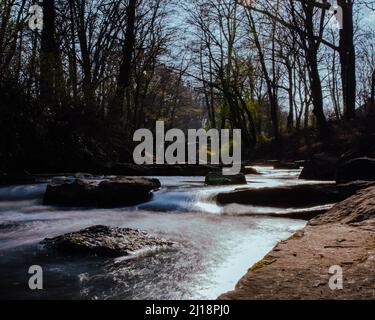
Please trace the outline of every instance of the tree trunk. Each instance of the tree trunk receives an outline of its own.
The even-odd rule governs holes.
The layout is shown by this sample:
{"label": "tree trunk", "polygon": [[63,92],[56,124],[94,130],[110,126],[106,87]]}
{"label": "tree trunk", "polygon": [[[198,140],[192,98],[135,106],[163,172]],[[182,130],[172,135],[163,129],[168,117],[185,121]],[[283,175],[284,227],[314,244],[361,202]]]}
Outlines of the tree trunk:
{"label": "tree trunk", "polygon": [[344,103],[344,115],[347,120],[351,119],[355,117],[356,83],[356,63],[355,50],[353,38],[354,34],[353,27],[353,0],[338,0],[337,4],[343,8],[343,28],[340,32],[339,55],[340,55],[342,83]]}
{"label": "tree trunk", "polygon": [[326,136],[328,134],[329,130],[326,118],[324,114],[323,107],[323,103],[322,86],[318,68],[317,57],[317,50],[314,48],[309,48],[307,55],[307,57],[309,68],[309,72],[311,84],[311,93],[313,108],[313,112],[316,118],[319,129],[322,136]]}
{"label": "tree trunk", "polygon": [[265,59],[262,47],[259,40],[258,33],[256,29],[254,20],[250,11],[248,16],[254,39],[254,42],[257,48],[260,62],[264,78],[265,78],[267,88],[267,92],[270,106],[270,116],[273,127],[273,133],[276,141],[279,139],[279,117],[278,108],[279,110],[277,98],[275,94],[273,81],[271,79],[267,68]]}
{"label": "tree trunk", "polygon": [[44,24],[41,36],[40,69],[40,100],[43,107],[56,107],[59,101],[61,101],[62,95],[62,90],[64,86],[63,81],[62,70],[58,47],[55,36],[55,4],[54,0],[43,0],[43,6]]}
{"label": "tree trunk", "polygon": [[120,120],[123,116],[123,108],[125,96],[125,91],[129,88],[131,81],[131,70],[135,43],[136,39],[135,32],[136,6],[137,0],[130,0],[126,11],[127,19],[127,26],[124,43],[123,50],[123,55],[122,60],[120,66],[120,72],[117,81],[117,87],[114,101],[112,107],[111,111],[111,115],[114,120]]}
{"label": "tree trunk", "polygon": [[292,132],[294,124],[294,104],[293,85],[293,70],[292,66],[290,62],[287,57],[286,61],[286,65],[288,72],[288,79],[289,85],[288,90],[289,108],[289,112],[287,120],[287,126],[288,132]]}
{"label": "tree trunk", "polygon": [[371,92],[370,101],[372,105],[373,106],[374,106],[375,98],[375,70],[374,68],[372,75],[371,88]]}
{"label": "tree trunk", "polygon": [[323,137],[328,135],[329,129],[326,118],[324,114],[323,103],[323,97],[321,80],[319,72],[318,63],[318,52],[320,44],[320,40],[316,41],[314,34],[314,6],[312,2],[307,2],[303,7],[305,14],[305,25],[307,36],[305,44],[306,56],[311,87],[311,96],[313,107],[313,114],[315,115],[321,136]]}
{"label": "tree trunk", "polygon": [[85,1],[77,2],[77,6],[72,7],[74,11],[77,27],[77,33],[79,41],[80,49],[81,53],[83,76],[83,90],[85,106],[85,110],[93,109],[95,102],[95,89],[93,88],[92,65],[91,60],[86,31],[85,20]]}

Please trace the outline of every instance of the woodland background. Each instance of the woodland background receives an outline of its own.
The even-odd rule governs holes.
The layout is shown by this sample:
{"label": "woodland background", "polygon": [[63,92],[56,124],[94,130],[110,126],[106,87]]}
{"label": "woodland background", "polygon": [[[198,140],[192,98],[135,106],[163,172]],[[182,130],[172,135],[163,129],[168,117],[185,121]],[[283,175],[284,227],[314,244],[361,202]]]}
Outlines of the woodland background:
{"label": "woodland background", "polygon": [[[67,1],[49,0],[34,2],[27,0],[0,0],[0,168],[5,171],[23,169],[40,172],[94,169],[111,162],[132,162],[133,132],[139,128],[153,129],[157,120],[164,120],[167,128],[233,128],[242,129],[244,154],[249,157],[281,156],[281,150],[288,150],[287,157],[305,157],[326,139],[331,139],[325,148],[339,148],[341,143],[354,143],[353,136],[372,135],[375,88],[375,17],[373,1],[337,0],[343,11],[343,30],[332,28],[334,22],[328,10],[331,5],[325,1],[303,0],[258,0],[254,3],[229,0],[71,0]],[[29,30],[30,6],[36,3],[43,7],[44,27],[41,32]]]}

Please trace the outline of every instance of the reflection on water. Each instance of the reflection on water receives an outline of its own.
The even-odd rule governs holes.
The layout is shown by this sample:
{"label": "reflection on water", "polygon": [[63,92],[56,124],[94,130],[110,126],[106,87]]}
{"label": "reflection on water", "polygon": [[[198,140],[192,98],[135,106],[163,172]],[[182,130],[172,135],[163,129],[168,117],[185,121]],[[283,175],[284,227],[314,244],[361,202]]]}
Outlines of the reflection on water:
{"label": "reflection on water", "polygon": [[[245,206],[232,206],[220,207],[211,199],[220,192],[233,190],[237,186],[223,187],[204,187],[204,177],[160,177],[163,187],[150,202],[136,207],[112,210],[96,209],[75,209],[67,210],[41,206],[41,201],[46,185],[0,188],[0,298],[44,298],[79,299],[214,299],[221,293],[233,289],[236,283],[251,265],[260,259],[277,243],[305,225],[304,221],[248,215],[250,213],[274,212],[282,214],[286,210]],[[45,250],[37,245],[42,239],[81,229],[96,224],[103,224],[112,226],[136,228],[176,241],[179,246],[168,251],[158,252],[138,258],[131,259],[67,258]],[[248,176],[249,187],[259,188],[301,183],[306,183],[297,179],[299,170],[276,170],[258,167],[263,176]],[[28,267],[35,264],[40,265],[44,268],[44,278],[45,290],[40,292],[30,292],[27,288]]]}

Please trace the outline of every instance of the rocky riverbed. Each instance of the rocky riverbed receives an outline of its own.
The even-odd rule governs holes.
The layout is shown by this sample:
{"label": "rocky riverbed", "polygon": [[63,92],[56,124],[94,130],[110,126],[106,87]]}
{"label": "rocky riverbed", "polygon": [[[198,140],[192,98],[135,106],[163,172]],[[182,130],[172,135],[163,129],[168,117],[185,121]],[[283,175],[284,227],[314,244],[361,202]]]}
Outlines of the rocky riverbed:
{"label": "rocky riverbed", "polygon": [[[372,265],[373,237],[372,200],[374,191],[367,193],[373,185],[373,181],[356,181],[358,177],[363,177],[363,164],[372,162],[365,158],[348,179],[340,179],[338,184],[325,176],[322,182],[302,180],[300,163],[284,162],[270,162],[268,166],[243,165],[243,174],[228,182],[213,168],[203,168],[209,173],[191,172],[202,175],[148,178],[82,174],[51,176],[37,176],[34,182],[26,176],[25,185],[18,185],[24,177],[16,177],[15,185],[0,187],[0,273],[7,276],[0,278],[0,298],[18,299],[213,299],[232,289],[250,265],[254,264],[250,272],[240,283],[235,291],[222,295],[222,299],[330,298],[329,293],[323,293],[329,277],[326,269],[333,263],[343,266],[345,274],[350,276],[347,281],[363,284],[364,291],[355,295],[354,290],[363,290],[355,286],[341,297],[369,297],[371,287],[364,273]],[[32,292],[24,285],[28,278],[27,266],[38,265],[43,266],[46,288],[44,292]],[[310,180],[327,165],[324,161],[310,162]],[[358,279],[350,273],[358,267],[363,277]],[[329,177],[338,177],[337,173],[330,172]],[[358,192],[363,195],[358,198],[351,197]],[[268,273],[257,280],[262,271]],[[14,177],[7,175],[8,184]],[[271,253],[261,260],[278,243]],[[343,205],[333,205],[344,200]],[[302,231],[311,218],[309,225]]]}
{"label": "rocky riverbed", "polygon": [[[274,208],[233,204],[219,205],[214,198],[218,193],[232,191],[245,185],[210,186],[205,183],[205,176],[173,177],[156,177],[160,183],[145,202],[129,206],[114,207],[44,205],[43,201],[48,185],[63,185],[83,180],[83,189],[96,190],[101,182],[116,177],[92,176],[83,173],[70,176],[48,177],[38,177],[40,184],[8,186],[0,189],[0,273],[7,276],[0,277],[0,297],[6,299],[215,299],[218,295],[231,289],[246,271],[249,265],[259,260],[279,241],[286,238],[306,225],[304,218],[311,211],[325,210],[325,207],[309,208]],[[271,167],[257,167],[252,170],[247,167],[246,181],[249,186],[259,188],[307,183],[298,180],[299,170],[275,170]],[[32,265],[40,265],[43,269],[45,290],[38,292],[28,291],[27,282],[29,278],[28,269]],[[49,248],[39,243],[47,238],[51,239]],[[132,190],[119,189],[124,196],[131,194]],[[68,199],[72,186],[65,186],[68,190],[63,199]],[[95,205],[97,198],[89,196],[89,200]]]}

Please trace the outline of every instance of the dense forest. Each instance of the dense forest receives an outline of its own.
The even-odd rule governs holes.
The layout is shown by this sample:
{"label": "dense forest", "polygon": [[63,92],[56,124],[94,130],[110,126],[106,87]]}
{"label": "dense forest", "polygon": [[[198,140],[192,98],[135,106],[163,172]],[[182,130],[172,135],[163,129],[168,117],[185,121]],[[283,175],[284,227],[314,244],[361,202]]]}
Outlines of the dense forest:
{"label": "dense forest", "polygon": [[[374,3],[370,0],[338,0],[336,14],[328,1],[302,0],[194,0],[188,1],[166,0],[47,0],[36,2],[28,0],[0,0],[0,166],[1,170],[24,169],[34,171],[89,170],[110,162],[132,162],[133,134],[138,128],[154,129],[156,121],[163,120],[168,128],[218,128],[241,129],[243,145],[247,155],[263,144],[280,145],[285,137],[305,134],[307,130],[313,130],[319,138],[328,137],[336,123],[355,123],[355,118],[369,118],[374,111],[375,85],[375,52]],[[28,10],[35,3],[43,8],[43,28],[31,28],[33,11]]]}

